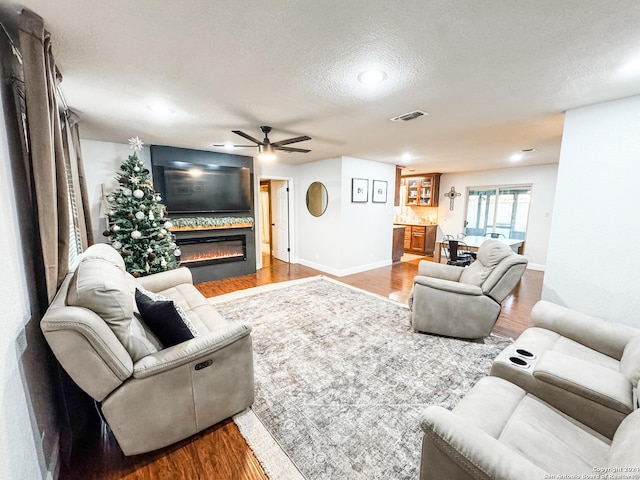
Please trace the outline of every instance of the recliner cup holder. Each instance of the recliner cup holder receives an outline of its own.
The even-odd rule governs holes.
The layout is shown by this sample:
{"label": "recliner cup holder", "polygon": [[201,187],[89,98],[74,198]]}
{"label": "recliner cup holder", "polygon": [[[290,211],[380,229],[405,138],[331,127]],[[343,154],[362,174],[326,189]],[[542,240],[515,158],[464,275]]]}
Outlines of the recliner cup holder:
{"label": "recliner cup holder", "polygon": [[529,367],[529,362],[522,358],[518,356],[510,356],[509,359],[510,363],[515,366],[521,368],[525,369]]}
{"label": "recliner cup holder", "polygon": [[519,348],[515,350],[515,352],[517,356],[526,360],[532,360],[536,359],[536,355],[525,349]]}

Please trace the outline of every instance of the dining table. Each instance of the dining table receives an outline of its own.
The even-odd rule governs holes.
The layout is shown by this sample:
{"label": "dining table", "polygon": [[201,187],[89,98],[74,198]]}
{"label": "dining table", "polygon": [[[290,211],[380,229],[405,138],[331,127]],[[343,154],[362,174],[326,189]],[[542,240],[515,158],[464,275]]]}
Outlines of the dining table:
{"label": "dining table", "polygon": [[[458,238],[457,241],[464,243],[465,247],[463,249],[471,251],[477,251],[480,246],[487,240],[497,240],[509,246],[517,253],[522,254],[524,250],[525,239],[505,238],[502,237],[496,238],[485,236],[465,236],[462,238]],[[442,243],[448,241],[446,240],[440,239],[436,241],[434,252],[434,261],[440,264],[441,258]]]}

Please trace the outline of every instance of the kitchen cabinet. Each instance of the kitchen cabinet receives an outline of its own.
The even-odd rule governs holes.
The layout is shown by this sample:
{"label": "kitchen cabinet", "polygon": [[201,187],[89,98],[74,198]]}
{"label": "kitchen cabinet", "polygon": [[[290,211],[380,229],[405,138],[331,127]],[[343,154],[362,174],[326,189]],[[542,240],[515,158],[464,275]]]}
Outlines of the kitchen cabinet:
{"label": "kitchen cabinet", "polygon": [[433,256],[435,248],[437,225],[406,225],[404,239],[404,250],[407,252],[422,255]]}
{"label": "kitchen cabinet", "polygon": [[392,255],[392,262],[396,262],[400,261],[404,251],[404,247],[405,233],[407,227],[400,225],[394,225],[393,230]]}
{"label": "kitchen cabinet", "polygon": [[439,184],[441,174],[437,173],[427,174],[419,176],[403,177],[406,188],[406,192],[405,205],[410,206],[419,206],[434,207],[438,206],[439,194]]}

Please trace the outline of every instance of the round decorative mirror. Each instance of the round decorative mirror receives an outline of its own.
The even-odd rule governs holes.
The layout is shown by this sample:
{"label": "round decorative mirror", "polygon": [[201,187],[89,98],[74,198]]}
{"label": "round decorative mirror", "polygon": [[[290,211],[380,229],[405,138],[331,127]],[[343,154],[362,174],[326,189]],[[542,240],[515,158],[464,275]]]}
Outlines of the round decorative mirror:
{"label": "round decorative mirror", "polygon": [[326,187],[320,182],[313,182],[308,188],[306,195],[306,205],[308,210],[313,216],[318,217],[322,215],[326,210],[328,203],[328,195]]}

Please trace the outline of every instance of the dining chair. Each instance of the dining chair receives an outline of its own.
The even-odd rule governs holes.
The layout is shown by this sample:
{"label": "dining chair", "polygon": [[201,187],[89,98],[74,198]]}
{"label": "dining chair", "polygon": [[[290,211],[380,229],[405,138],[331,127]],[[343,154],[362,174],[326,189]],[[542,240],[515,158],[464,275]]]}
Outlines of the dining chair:
{"label": "dining chair", "polygon": [[443,241],[443,247],[448,265],[463,266],[469,266],[474,259],[465,242],[453,239],[452,235],[447,235]]}

